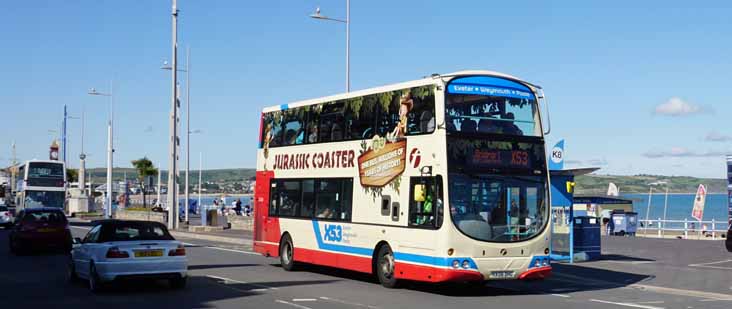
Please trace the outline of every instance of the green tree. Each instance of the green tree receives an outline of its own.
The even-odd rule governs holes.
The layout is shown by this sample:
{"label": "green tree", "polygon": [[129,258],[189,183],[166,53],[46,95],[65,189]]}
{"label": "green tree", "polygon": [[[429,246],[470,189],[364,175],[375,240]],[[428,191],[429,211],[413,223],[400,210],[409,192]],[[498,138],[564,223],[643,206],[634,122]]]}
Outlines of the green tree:
{"label": "green tree", "polygon": [[67,182],[69,183],[74,182],[78,180],[78,171],[77,169],[67,168],[66,170],[66,174]]}
{"label": "green tree", "polygon": [[143,207],[146,207],[146,195],[147,189],[145,185],[145,179],[150,176],[156,176],[158,173],[158,169],[154,167],[153,162],[146,157],[137,160],[133,160],[132,164],[137,171],[138,180],[141,185],[142,192],[143,198]]}

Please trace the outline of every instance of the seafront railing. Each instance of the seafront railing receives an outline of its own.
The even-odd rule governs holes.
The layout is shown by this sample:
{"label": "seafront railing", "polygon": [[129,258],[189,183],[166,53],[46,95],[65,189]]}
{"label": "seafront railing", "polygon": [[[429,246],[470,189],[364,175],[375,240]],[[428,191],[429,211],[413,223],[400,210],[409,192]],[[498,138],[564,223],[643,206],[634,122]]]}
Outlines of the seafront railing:
{"label": "seafront railing", "polygon": [[724,238],[729,237],[727,234],[730,227],[728,222],[714,220],[706,221],[700,221],[684,219],[685,220],[665,220],[659,219],[640,219],[637,234],[644,236],[658,236],[659,238],[670,237],[676,237],[680,236],[685,239],[692,239],[711,238],[715,240],[719,238]]}

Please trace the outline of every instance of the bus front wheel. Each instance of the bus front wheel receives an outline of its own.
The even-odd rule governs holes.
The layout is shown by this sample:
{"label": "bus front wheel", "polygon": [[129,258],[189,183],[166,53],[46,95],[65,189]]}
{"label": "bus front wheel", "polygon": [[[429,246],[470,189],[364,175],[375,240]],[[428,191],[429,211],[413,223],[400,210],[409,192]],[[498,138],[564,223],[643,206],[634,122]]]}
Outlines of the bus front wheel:
{"label": "bus front wheel", "polygon": [[377,257],[377,265],[376,270],[377,276],[380,282],[384,287],[389,288],[393,288],[397,287],[398,280],[395,277],[395,261],[394,256],[392,251],[388,245],[384,245],[380,247]]}
{"label": "bus front wheel", "polygon": [[291,238],[286,234],[280,242],[280,253],[279,251],[281,266],[287,271],[291,271],[295,270],[296,266],[294,260],[294,247]]}

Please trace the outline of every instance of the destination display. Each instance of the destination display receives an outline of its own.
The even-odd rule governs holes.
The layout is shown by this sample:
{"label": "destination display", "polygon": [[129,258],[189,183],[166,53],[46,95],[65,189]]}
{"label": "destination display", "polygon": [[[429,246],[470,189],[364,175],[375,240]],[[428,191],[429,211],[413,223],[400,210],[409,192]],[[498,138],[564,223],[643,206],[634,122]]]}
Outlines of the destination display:
{"label": "destination display", "polygon": [[478,170],[481,169],[511,169],[530,170],[533,174],[545,172],[546,163],[545,156],[541,142],[518,142],[479,140],[465,138],[449,137],[447,142],[448,150],[448,159],[449,168],[453,170],[458,169]]}
{"label": "destination display", "polygon": [[531,169],[532,165],[529,159],[529,154],[527,151],[517,150],[489,150],[475,149],[469,158],[468,165],[475,167],[514,167]]}

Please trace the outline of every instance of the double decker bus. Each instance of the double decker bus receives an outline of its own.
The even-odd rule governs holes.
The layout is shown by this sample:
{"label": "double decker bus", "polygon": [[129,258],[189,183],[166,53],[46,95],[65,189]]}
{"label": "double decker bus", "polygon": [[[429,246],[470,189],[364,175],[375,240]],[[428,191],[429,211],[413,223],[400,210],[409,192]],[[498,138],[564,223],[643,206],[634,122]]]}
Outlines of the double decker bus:
{"label": "double decker bus", "polygon": [[266,256],[279,257],[283,268],[290,271],[300,263],[309,263],[374,274],[385,287],[394,287],[401,279],[431,282],[521,279],[542,279],[551,274],[549,259],[549,182],[539,101],[544,96],[541,88],[512,76],[490,71],[463,71],[370,89],[265,108],[261,117],[255,195],[254,250]]}
{"label": "double decker bus", "polygon": [[49,160],[29,160],[17,166],[18,173],[16,185],[16,213],[25,208],[46,207],[64,208],[66,196],[66,170],[64,162]]}

